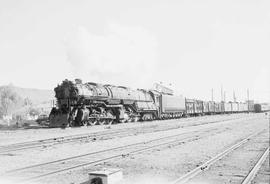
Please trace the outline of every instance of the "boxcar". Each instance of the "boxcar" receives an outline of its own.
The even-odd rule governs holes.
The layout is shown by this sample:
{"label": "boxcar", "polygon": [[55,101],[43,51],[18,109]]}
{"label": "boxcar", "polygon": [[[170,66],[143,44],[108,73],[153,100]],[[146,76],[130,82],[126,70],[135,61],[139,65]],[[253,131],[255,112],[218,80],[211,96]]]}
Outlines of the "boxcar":
{"label": "boxcar", "polygon": [[239,111],[238,107],[238,103],[236,102],[232,102],[232,112],[238,112]]}
{"label": "boxcar", "polygon": [[199,115],[203,113],[203,101],[199,100],[194,100],[194,111],[195,115]]}
{"label": "boxcar", "polygon": [[195,104],[195,101],[192,99],[187,99],[185,100],[186,110],[186,114],[189,115],[193,115],[195,112],[194,108]]}
{"label": "boxcar", "polygon": [[231,113],[232,111],[232,104],[230,103],[224,103],[224,107],[225,113]]}
{"label": "boxcar", "polygon": [[215,107],[214,112],[216,113],[220,113],[221,112],[220,109],[220,103],[219,102],[215,102],[214,105],[214,109]]}
{"label": "boxcar", "polygon": [[263,104],[254,104],[254,111],[257,112],[265,112],[270,111],[270,105],[266,103],[261,103]]}
{"label": "boxcar", "polygon": [[261,104],[254,104],[254,110],[256,113],[261,112]]}
{"label": "boxcar", "polygon": [[270,111],[270,104],[264,103],[262,104],[261,105],[261,110],[264,112]]}
{"label": "boxcar", "polygon": [[225,107],[224,102],[221,102],[220,105],[219,110],[220,108],[220,113],[225,113]]}
{"label": "boxcar", "polygon": [[204,114],[208,114],[209,112],[209,102],[203,101],[203,112]]}
{"label": "boxcar", "polygon": [[244,112],[244,104],[242,103],[238,103],[238,111],[240,112]]}
{"label": "boxcar", "polygon": [[248,111],[252,112],[256,111],[254,109],[254,101],[253,100],[249,100],[248,102],[247,100],[248,107]]}
{"label": "boxcar", "polygon": [[244,112],[248,112],[248,104],[247,103],[243,103],[244,108]]}
{"label": "boxcar", "polygon": [[215,102],[211,101],[209,101],[209,114],[215,113]]}

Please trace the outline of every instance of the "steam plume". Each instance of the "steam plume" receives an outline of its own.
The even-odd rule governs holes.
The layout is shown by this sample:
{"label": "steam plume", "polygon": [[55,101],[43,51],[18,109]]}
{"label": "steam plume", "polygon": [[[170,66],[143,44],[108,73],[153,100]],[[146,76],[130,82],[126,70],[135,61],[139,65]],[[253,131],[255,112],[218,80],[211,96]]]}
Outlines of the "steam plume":
{"label": "steam plume", "polygon": [[85,27],[78,27],[68,37],[66,42],[67,48],[67,55],[71,68],[74,77],[78,78],[82,78],[84,82],[89,81],[105,83],[111,83],[117,85],[126,85],[132,87],[149,87],[154,82],[155,82],[153,78],[155,70],[155,63],[157,59],[157,43],[155,37],[142,27],[125,27],[118,24],[110,24],[107,32],[103,35],[97,35],[90,33]]}

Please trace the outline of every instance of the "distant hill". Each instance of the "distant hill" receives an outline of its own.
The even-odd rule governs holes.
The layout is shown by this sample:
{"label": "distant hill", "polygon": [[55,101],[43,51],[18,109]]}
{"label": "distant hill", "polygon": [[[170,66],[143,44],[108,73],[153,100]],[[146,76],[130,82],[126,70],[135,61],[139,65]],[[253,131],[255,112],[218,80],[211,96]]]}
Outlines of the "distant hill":
{"label": "distant hill", "polygon": [[11,85],[6,85],[4,86],[0,86],[0,115],[10,114],[14,115],[15,114],[20,114],[25,115],[27,112],[28,114],[31,109],[38,109],[40,113],[41,112],[48,112],[50,109],[52,104],[52,100],[54,100],[54,91],[52,90],[47,90],[28,88],[23,88]]}
{"label": "distant hill", "polygon": [[7,85],[5,86],[0,86],[0,90],[1,92],[1,88],[5,88],[7,87],[9,88],[17,94],[22,98],[25,99],[25,98],[29,98],[33,104],[38,104],[50,101],[54,99],[54,91],[52,90],[37,89],[29,88],[23,88],[11,85]]}

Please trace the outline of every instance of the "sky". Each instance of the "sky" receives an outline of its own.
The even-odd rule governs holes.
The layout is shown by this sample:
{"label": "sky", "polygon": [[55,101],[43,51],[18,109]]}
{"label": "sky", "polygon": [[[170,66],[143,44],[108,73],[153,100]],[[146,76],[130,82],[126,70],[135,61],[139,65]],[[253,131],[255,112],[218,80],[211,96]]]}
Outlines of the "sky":
{"label": "sky", "polygon": [[0,85],[11,84],[22,87],[46,89],[52,89],[64,79],[80,78],[87,82],[94,82],[126,86],[134,88],[151,88],[153,83],[160,82],[174,89],[176,94],[181,94],[186,97],[207,100],[211,100],[211,90],[214,90],[214,100],[220,101],[221,97],[221,86],[226,94],[226,101],[233,100],[233,90],[238,101],[243,101],[247,99],[247,89],[249,89],[250,98],[258,102],[270,102],[270,0],[234,0],[220,1],[216,0],[208,1],[194,0],[156,1],[132,1],[124,0],[120,1],[56,0],[0,0]]}

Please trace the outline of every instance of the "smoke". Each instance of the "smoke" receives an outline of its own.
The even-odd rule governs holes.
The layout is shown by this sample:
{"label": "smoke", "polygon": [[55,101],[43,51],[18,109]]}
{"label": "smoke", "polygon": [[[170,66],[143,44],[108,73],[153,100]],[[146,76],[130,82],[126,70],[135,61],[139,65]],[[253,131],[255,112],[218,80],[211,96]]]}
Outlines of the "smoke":
{"label": "smoke", "polygon": [[157,42],[155,37],[147,30],[141,27],[126,27],[115,23],[113,24],[109,24],[108,28],[103,35],[96,35],[90,32],[84,27],[77,27],[74,31],[70,33],[66,40],[67,58],[74,78],[81,78],[85,82],[91,82],[109,83],[117,85],[126,85],[132,87],[149,87],[154,81],[155,64],[157,59]]}

